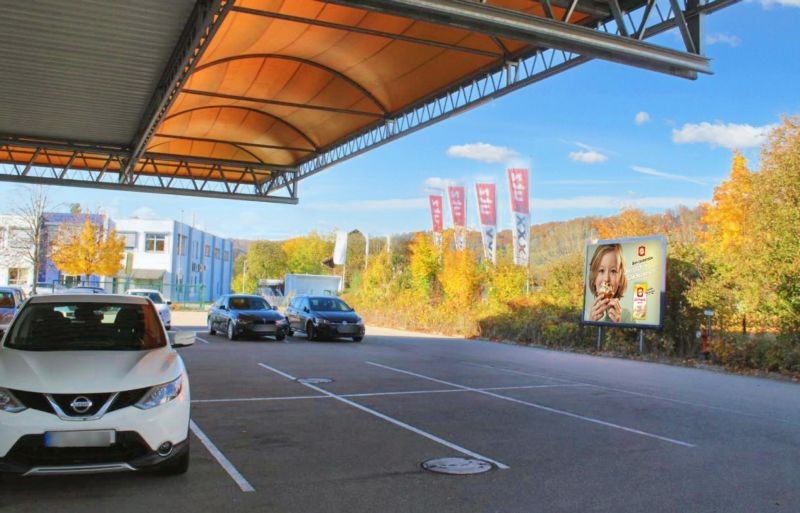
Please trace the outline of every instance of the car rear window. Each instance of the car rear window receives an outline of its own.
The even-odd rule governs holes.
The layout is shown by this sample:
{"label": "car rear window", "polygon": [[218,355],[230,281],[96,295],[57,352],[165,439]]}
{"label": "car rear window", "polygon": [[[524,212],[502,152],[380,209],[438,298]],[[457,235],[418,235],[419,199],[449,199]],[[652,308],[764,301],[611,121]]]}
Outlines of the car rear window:
{"label": "car rear window", "polygon": [[29,303],[20,311],[5,341],[5,347],[33,351],[106,350],[130,351],[135,350],[147,350],[165,346],[166,340],[159,320],[152,306],[135,304],[113,304],[97,302],[65,302],[49,303]]}
{"label": "car rear window", "polygon": [[14,294],[10,291],[0,291],[0,308],[14,308],[15,304]]}

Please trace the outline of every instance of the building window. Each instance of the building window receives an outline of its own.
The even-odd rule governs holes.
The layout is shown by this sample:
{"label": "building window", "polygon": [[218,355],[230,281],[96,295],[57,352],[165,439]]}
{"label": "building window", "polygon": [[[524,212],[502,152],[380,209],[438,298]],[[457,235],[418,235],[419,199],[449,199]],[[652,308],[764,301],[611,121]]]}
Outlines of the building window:
{"label": "building window", "polygon": [[135,232],[119,232],[118,235],[123,236],[125,245],[125,250],[132,251],[136,249],[136,243],[137,237]]}
{"label": "building window", "polygon": [[182,257],[185,253],[187,240],[187,237],[179,234],[178,237],[178,241],[177,254]]}
{"label": "building window", "polygon": [[166,235],[162,234],[147,233],[145,236],[145,251],[150,252],[161,253],[165,251],[166,243]]}
{"label": "building window", "polygon": [[8,268],[8,285],[19,285],[25,282],[23,280],[24,273],[25,275],[25,270],[21,268]]}
{"label": "building window", "polygon": [[197,259],[199,258],[199,243],[198,241],[194,241],[193,244],[193,248],[194,258]]}
{"label": "building window", "polygon": [[214,259],[220,260],[220,249],[218,248],[214,248]]}
{"label": "building window", "polygon": [[227,251],[224,251],[224,255],[223,259],[224,261],[228,261],[229,259],[229,251],[225,250]]}
{"label": "building window", "polygon": [[28,247],[30,244],[30,238],[28,234],[24,228],[13,227],[9,229],[9,247],[19,249]]}
{"label": "building window", "polygon": [[204,247],[204,257],[209,257],[210,255],[210,247],[207,243]]}

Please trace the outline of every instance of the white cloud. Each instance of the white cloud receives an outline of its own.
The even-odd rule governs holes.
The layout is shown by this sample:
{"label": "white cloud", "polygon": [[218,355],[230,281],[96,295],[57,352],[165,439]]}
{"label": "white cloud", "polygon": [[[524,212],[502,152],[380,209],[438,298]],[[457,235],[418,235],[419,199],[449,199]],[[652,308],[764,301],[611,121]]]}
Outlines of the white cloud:
{"label": "white cloud", "polygon": [[451,180],[435,177],[431,177],[426,179],[424,183],[427,189],[443,190],[453,183]]}
{"label": "white cloud", "polygon": [[636,125],[642,125],[649,122],[651,120],[650,116],[647,112],[641,111],[635,115],[635,121]]}
{"label": "white cloud", "polygon": [[800,0],[762,0],[762,4],[765,8],[769,8],[776,4],[789,7],[800,7]]}
{"label": "white cloud", "polygon": [[601,163],[608,160],[607,156],[597,151],[593,150],[589,150],[587,151],[578,151],[569,153],[569,158],[574,161],[589,164]]}
{"label": "white cloud", "polygon": [[709,34],[705,39],[707,44],[711,45],[719,43],[726,44],[732,47],[736,47],[741,43],[741,39],[735,35],[731,35],[723,33]]}
{"label": "white cloud", "polygon": [[510,148],[483,143],[473,143],[475,144],[455,145],[447,149],[447,156],[454,157],[465,158],[479,161],[487,163],[506,163],[518,157],[518,153]]}
{"label": "white cloud", "polygon": [[585,210],[602,209],[639,208],[673,208],[678,205],[693,207],[708,199],[685,197],[647,197],[637,198],[610,196],[579,196],[579,197],[555,199],[544,199],[534,198],[531,202],[532,208],[536,210],[552,210],[575,209]]}
{"label": "white cloud", "polygon": [[146,206],[142,206],[133,211],[131,215],[132,218],[151,220],[160,219],[160,216],[151,208]]}
{"label": "white cloud", "polygon": [[679,129],[672,129],[672,141],[679,144],[686,143],[709,143],[712,147],[719,146],[731,149],[740,149],[759,146],[765,142],[769,131],[776,125],[767,125],[759,127],[755,127],[748,124],[738,124],[717,122],[713,124],[706,122],[698,124],[686,123]]}
{"label": "white cloud", "polygon": [[306,206],[307,209],[331,211],[376,211],[399,210],[408,210],[425,209],[429,208],[429,201],[427,197],[422,198],[400,199],[370,200],[348,202],[318,203]]}
{"label": "white cloud", "polygon": [[631,169],[638,173],[659,177],[671,180],[685,181],[688,182],[703,185],[707,185],[703,182],[690,177],[662,172],[656,170],[651,168],[640,166],[632,166]]}

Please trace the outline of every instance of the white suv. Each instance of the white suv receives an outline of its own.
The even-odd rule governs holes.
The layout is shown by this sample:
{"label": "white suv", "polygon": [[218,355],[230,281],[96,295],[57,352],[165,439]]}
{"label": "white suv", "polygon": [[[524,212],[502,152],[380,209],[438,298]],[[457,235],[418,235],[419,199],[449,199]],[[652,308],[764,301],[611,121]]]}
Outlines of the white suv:
{"label": "white suv", "polygon": [[[22,306],[0,345],[0,471],[27,475],[102,472],[154,468],[170,474],[185,473],[189,464],[189,443],[190,391],[186,369],[181,358],[169,344],[167,334],[151,302],[144,298],[125,295],[47,295],[32,297]],[[173,346],[193,344],[193,337],[176,341]]]}
{"label": "white suv", "polygon": [[167,330],[171,330],[171,311],[170,306],[172,302],[168,300],[165,300],[159,291],[154,289],[129,289],[126,294],[149,298],[155,305],[159,315],[163,323]]}

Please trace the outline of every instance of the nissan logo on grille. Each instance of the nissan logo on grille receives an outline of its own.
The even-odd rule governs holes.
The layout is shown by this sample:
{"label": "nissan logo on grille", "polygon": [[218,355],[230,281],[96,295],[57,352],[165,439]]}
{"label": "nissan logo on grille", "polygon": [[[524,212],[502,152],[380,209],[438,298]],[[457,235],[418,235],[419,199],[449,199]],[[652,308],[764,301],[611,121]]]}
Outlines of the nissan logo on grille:
{"label": "nissan logo on grille", "polygon": [[91,400],[84,396],[78,396],[70,403],[70,407],[77,413],[85,413],[91,408],[93,404]]}

